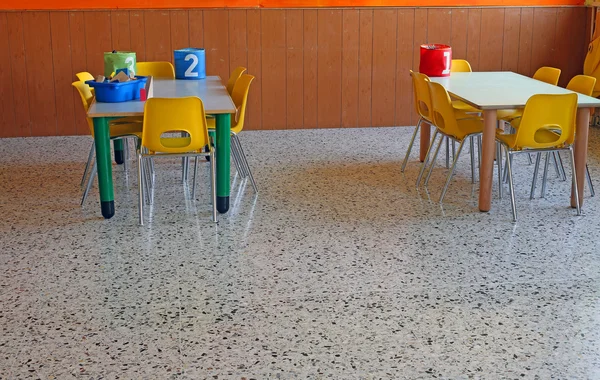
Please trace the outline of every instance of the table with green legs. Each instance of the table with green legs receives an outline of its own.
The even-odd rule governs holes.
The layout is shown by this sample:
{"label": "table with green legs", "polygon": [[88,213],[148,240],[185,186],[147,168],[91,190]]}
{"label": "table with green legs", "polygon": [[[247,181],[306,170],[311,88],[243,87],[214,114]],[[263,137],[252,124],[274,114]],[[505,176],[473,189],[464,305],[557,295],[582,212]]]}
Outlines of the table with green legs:
{"label": "table with green legs", "polygon": [[[220,213],[226,213],[229,209],[230,183],[230,136],[231,114],[236,113],[236,108],[225,87],[218,76],[208,76],[204,79],[198,80],[187,80],[153,79],[149,96],[167,98],[196,96],[203,100],[206,113],[216,118],[216,130],[217,208]],[[111,218],[115,212],[109,130],[109,121],[116,118],[136,116],[143,117],[145,102],[138,100],[120,103],[107,103],[93,102],[88,112],[88,116],[93,118],[94,124],[96,154],[99,189],[102,215],[107,219]]]}

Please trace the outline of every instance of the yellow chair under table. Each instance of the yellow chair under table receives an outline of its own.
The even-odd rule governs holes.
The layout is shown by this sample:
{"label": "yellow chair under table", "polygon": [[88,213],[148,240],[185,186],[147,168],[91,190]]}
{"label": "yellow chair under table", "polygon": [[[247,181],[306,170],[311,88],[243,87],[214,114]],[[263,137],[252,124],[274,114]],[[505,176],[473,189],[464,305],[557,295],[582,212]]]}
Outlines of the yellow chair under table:
{"label": "yellow chair under table", "polygon": [[571,93],[569,94],[542,94],[534,95],[528,99],[521,118],[514,120],[516,130],[513,134],[503,134],[497,130],[496,140],[505,151],[513,219],[515,223],[517,219],[512,171],[512,155],[519,153],[533,153],[569,150],[572,173],[572,178],[576,201],[577,215],[581,213],[580,209],[578,192],[576,184],[576,175],[574,164],[573,146],[575,133],[575,121],[577,109],[577,94]]}
{"label": "yellow chair under table", "polygon": [[[144,119],[142,135],[138,150],[139,216],[139,223],[143,226],[144,200],[145,195],[149,190],[147,181],[145,160],[163,157],[195,157],[195,167],[193,181],[192,199],[194,198],[198,163],[198,156],[210,156],[210,166],[212,211],[212,221],[217,223],[216,194],[216,171],[215,150],[209,139],[204,106],[202,100],[197,97],[185,97],[183,98],[151,98],[146,101],[144,111]],[[203,152],[204,146],[208,146],[208,152]],[[152,203],[151,196],[147,194],[148,201]],[[186,136],[176,137],[180,133],[185,133]]]}
{"label": "yellow chair under table", "polygon": [[[255,192],[259,192],[240,141],[238,135],[243,130],[245,118],[245,113],[250,86],[255,77],[244,73],[236,82],[231,95],[233,101],[237,109],[236,115],[231,118],[231,148],[232,156],[238,172],[243,177],[249,177]],[[215,118],[207,118],[209,130],[214,131],[216,127]]]}
{"label": "yellow chair under table", "polygon": [[[142,127],[142,123],[131,123],[127,118],[111,120],[109,132],[111,140],[134,138],[137,140],[141,135]],[[91,188],[95,176],[97,171],[97,165],[95,159],[90,172],[90,164],[94,158],[95,148],[94,140],[92,142],[81,183],[83,185],[89,172],[88,181],[81,200],[81,205],[83,205]],[[72,86],[76,88],[80,96],[86,114],[94,97],[89,86],[83,81],[72,82]],[[92,137],[94,137],[94,130],[92,118],[86,118],[90,131]],[[125,155],[124,167],[126,171],[128,159],[127,155],[128,149],[125,149],[126,157]]]}
{"label": "yellow chair under table", "polygon": [[[483,130],[483,123],[481,119],[475,118],[461,119],[457,118],[455,109],[452,107],[452,103],[449,95],[445,88],[440,84],[432,82],[427,82],[430,92],[432,108],[432,113],[436,129],[433,139],[433,143],[437,134],[440,134],[460,143],[455,156],[443,189],[438,202],[442,203],[447,191],[455,170],[457,162],[464,146],[465,141],[469,139],[471,143],[471,148],[473,151],[473,138],[482,134]],[[436,158],[441,147],[442,139],[440,141],[435,151],[425,183],[426,187],[434,167]],[[471,170],[474,171],[475,164],[473,156],[471,154]],[[427,153],[427,157],[431,154],[432,143]],[[424,163],[428,162],[426,158]]]}
{"label": "yellow chair under table", "polygon": [[227,90],[230,95],[232,95],[234,87],[237,81],[247,70],[245,67],[240,66],[235,69],[234,70],[231,74],[226,85]]}
{"label": "yellow chair under table", "polygon": [[[569,82],[566,87],[569,90],[589,96],[592,96],[597,78],[585,75],[575,75]],[[560,154],[554,151],[552,156],[557,173],[566,181],[566,176]],[[541,193],[541,197],[544,198],[546,192],[547,176],[549,160],[549,154],[547,151],[543,176]],[[532,182],[530,197],[532,199],[535,191],[540,161],[541,153],[538,153],[537,155],[533,181]],[[595,196],[595,192],[587,163],[585,172],[586,180],[590,189],[591,197]]]}
{"label": "yellow chair under table", "polygon": [[136,75],[145,76],[151,76],[157,78],[171,79],[175,79],[175,71],[173,66],[170,62],[166,61],[154,61],[150,62],[136,62]]}

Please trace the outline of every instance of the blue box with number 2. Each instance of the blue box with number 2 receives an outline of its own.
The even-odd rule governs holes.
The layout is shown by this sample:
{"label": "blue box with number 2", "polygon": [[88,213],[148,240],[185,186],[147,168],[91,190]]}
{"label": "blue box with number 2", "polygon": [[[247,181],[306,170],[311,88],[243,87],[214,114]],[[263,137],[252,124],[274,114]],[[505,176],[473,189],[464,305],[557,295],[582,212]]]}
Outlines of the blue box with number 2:
{"label": "blue box with number 2", "polygon": [[181,79],[194,80],[205,79],[206,75],[205,60],[205,50],[201,48],[184,48],[186,49],[175,50],[174,53],[175,73],[176,79]]}

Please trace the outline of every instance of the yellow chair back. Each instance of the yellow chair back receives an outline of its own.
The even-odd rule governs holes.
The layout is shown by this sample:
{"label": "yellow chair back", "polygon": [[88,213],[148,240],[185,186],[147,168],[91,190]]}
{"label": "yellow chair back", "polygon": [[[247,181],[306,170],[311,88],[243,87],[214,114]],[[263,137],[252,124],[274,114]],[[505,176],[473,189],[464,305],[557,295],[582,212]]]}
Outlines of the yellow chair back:
{"label": "yellow chair back", "polygon": [[580,93],[588,96],[592,96],[596,82],[596,78],[591,76],[583,75],[577,75],[571,79],[566,87],[568,89],[572,91]]}
{"label": "yellow chair back", "polygon": [[451,99],[445,88],[440,83],[428,82],[428,84],[431,100],[432,110],[431,112],[435,126],[441,130],[444,134],[456,137],[464,135],[459,128],[454,109],[452,105]]}
{"label": "yellow chair back", "polygon": [[136,75],[145,76],[152,76],[156,78],[175,79],[175,73],[173,65],[169,62],[165,61],[157,61],[153,62],[136,62],[137,70]]}
{"label": "yellow chair back", "polygon": [[550,67],[545,66],[540,68],[534,73],[533,78],[534,79],[548,83],[554,85],[558,85],[559,78],[561,73],[561,69]]}
{"label": "yellow chair back", "polygon": [[[200,98],[196,97],[185,97],[183,98],[150,98],[145,103],[141,146],[147,148],[150,154],[161,153],[171,153],[202,152],[203,147],[209,144],[209,139],[204,106]],[[186,132],[190,137],[173,137],[163,136],[166,132],[175,133]]]}
{"label": "yellow chair back", "polygon": [[[80,96],[86,114],[92,102],[94,97],[89,86],[85,82],[81,81],[72,82],[72,86],[76,88]],[[94,131],[92,118],[86,117],[92,136]]]}
{"label": "yellow chair back", "polygon": [[233,90],[237,81],[247,69],[245,67],[239,66],[234,70],[230,76],[226,85],[227,90],[230,95],[232,95]]}
{"label": "yellow chair back", "polygon": [[94,80],[95,79],[91,73],[87,72],[80,72],[75,74],[78,79],[83,82],[90,80]]}
{"label": "yellow chair back", "polygon": [[471,66],[467,60],[459,59],[453,59],[451,62],[451,72],[472,72],[472,70]]}
{"label": "yellow chair back", "polygon": [[254,76],[245,74],[240,76],[240,77],[235,84],[231,95],[232,99],[238,110],[237,117],[237,123],[232,123],[231,131],[237,134],[242,131],[244,125],[245,113],[250,85],[255,78]]}
{"label": "yellow chair back", "polygon": [[415,106],[417,114],[424,119],[429,122],[433,123],[433,118],[431,114],[432,109],[430,91],[428,85],[430,81],[428,76],[411,70],[410,72],[413,79],[414,99]]}
{"label": "yellow chair back", "polygon": [[510,147],[518,149],[525,148],[536,148],[540,149],[549,148],[560,147],[566,144],[572,144],[574,141],[575,129],[575,121],[577,109],[577,94],[571,93],[569,94],[542,94],[534,95],[528,99],[514,139]]}

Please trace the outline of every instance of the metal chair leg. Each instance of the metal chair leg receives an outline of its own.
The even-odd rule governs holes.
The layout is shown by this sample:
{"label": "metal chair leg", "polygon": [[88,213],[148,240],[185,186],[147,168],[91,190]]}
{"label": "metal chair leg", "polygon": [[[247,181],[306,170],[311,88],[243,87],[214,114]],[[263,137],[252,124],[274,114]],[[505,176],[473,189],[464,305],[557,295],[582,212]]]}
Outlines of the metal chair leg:
{"label": "metal chair leg", "polygon": [[124,172],[127,173],[129,169],[129,139],[127,138],[123,138],[123,142],[124,148],[123,152],[124,156],[124,160],[123,164]]}
{"label": "metal chair leg", "polygon": [[143,226],[143,218],[144,196],[144,182],[143,163],[143,159],[141,153],[138,153],[138,192],[139,200],[138,198],[139,220],[139,224]]}
{"label": "metal chair leg", "polygon": [[401,172],[404,172],[411,152],[417,135],[423,120],[424,119],[420,118],[417,124],[413,133],[404,159],[401,168]]}
{"label": "metal chair leg", "polygon": [[231,143],[230,146],[231,152],[236,169],[239,174],[242,178],[244,178],[248,176],[243,165],[240,157],[240,153],[235,143]]}
{"label": "metal chair leg", "polygon": [[590,174],[588,165],[586,163],[586,172],[585,172],[588,185],[590,190],[591,196],[592,197],[596,196],[595,195],[595,193],[593,185]]}
{"label": "metal chair leg", "polygon": [[558,151],[556,152],[555,153],[555,157],[558,161],[558,164],[561,171],[561,176],[563,181],[566,181],[566,174],[563,163],[562,158],[559,151]]}
{"label": "metal chair leg", "polygon": [[482,148],[482,136],[480,135],[477,136],[478,150],[478,167],[481,167]]}
{"label": "metal chair leg", "polygon": [[501,145],[498,143],[496,143],[496,160],[497,164],[498,180],[498,185],[499,199],[503,199],[503,177],[502,164]]}
{"label": "metal chair leg", "polygon": [[211,185],[212,207],[212,221],[216,223],[218,222],[217,208],[216,189],[216,158],[214,147],[210,155],[210,169]]}
{"label": "metal chair leg", "polygon": [[457,162],[462,151],[464,145],[465,139],[463,139],[460,143],[458,150],[454,158],[454,160],[449,173],[444,187],[440,196],[439,203],[442,203],[447,191],[455,170]]}
{"label": "metal chair leg", "polygon": [[87,183],[86,187],[84,191],[80,205],[83,206],[84,203],[92,186],[94,178],[95,178],[97,171],[97,165],[96,161],[94,161]]}
{"label": "metal chair leg", "polygon": [[552,156],[551,156],[555,172],[558,178],[562,178],[562,173],[560,168],[559,167],[557,155],[558,153],[559,152],[555,151],[553,153],[552,151]]}
{"label": "metal chair leg", "polygon": [[442,137],[445,138],[446,152],[446,168],[449,168],[450,166],[450,139],[446,137]]}
{"label": "metal chair leg", "polygon": [[92,142],[88,157],[82,178],[80,186],[83,186],[85,182],[85,179],[89,172],[90,165],[94,156],[95,150],[95,144],[93,140]]}
{"label": "metal chair leg", "polygon": [[433,137],[431,141],[427,152],[424,160],[421,166],[421,167],[416,183],[416,187],[417,189],[420,185],[421,180],[427,165],[432,148],[435,142],[436,138],[438,134],[439,133],[437,127],[434,132]]}
{"label": "metal chair leg", "polygon": [[541,198],[545,198],[547,183],[547,177],[549,164],[550,156],[549,152],[546,152],[545,159],[545,163],[542,181]]}
{"label": "metal chair leg", "polygon": [[440,142],[439,142],[437,147],[434,153],[434,155],[431,161],[431,164],[429,168],[428,174],[425,180],[424,186],[427,187],[430,178],[441,147],[444,140],[444,139],[448,140],[449,139],[445,136],[441,136]]}
{"label": "metal chair leg", "polygon": [[256,193],[258,193],[257,185],[256,184],[252,173],[247,160],[246,155],[244,151],[238,136],[234,133],[231,134],[232,139],[231,139],[237,146],[239,150],[242,163],[246,170],[251,181],[253,188]]}
{"label": "metal chair leg", "polygon": [[575,194],[576,203],[577,215],[581,215],[581,210],[577,185],[577,176],[575,168],[575,161],[573,148],[571,145],[569,148],[572,174],[572,184]]}
{"label": "metal chair leg", "polygon": [[541,158],[541,153],[537,153],[536,155],[536,159],[535,164],[534,173],[531,186],[530,195],[530,200],[534,199],[536,187],[537,187],[537,181],[539,173],[539,169]]}
{"label": "metal chair leg", "polygon": [[196,156],[194,162],[194,173],[193,177],[192,196],[192,200],[196,199],[195,198],[196,179],[197,175],[198,167],[198,156]]}
{"label": "metal chair leg", "polygon": [[469,136],[470,148],[471,167],[472,183],[473,185],[476,181],[475,180],[475,154],[474,150],[475,145],[474,140],[474,136],[471,136],[470,138]]}
{"label": "metal chair leg", "polygon": [[506,153],[506,162],[508,173],[509,188],[511,200],[511,204],[513,217],[513,222],[517,222],[517,214],[515,197],[513,180],[512,165],[511,159],[512,154],[509,152],[508,148],[504,148]]}

